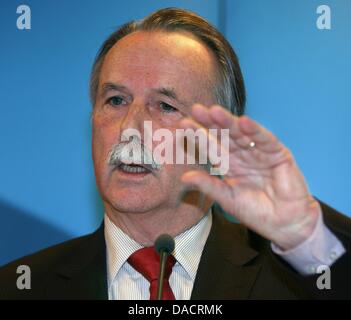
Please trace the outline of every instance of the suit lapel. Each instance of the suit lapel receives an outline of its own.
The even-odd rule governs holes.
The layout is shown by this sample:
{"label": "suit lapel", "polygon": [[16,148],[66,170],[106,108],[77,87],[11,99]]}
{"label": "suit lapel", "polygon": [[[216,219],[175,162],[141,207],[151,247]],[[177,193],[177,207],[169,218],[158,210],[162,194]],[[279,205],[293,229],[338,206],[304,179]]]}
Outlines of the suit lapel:
{"label": "suit lapel", "polygon": [[262,265],[253,263],[249,264],[258,254],[255,250],[251,249],[248,243],[247,229],[238,224],[231,223],[224,218],[221,213],[214,210],[213,215],[213,224],[200,261],[197,274],[194,285],[191,299],[245,299],[249,297],[253,285],[260,269]]}
{"label": "suit lapel", "polygon": [[56,275],[58,283],[54,294],[59,297],[62,295],[65,299],[108,299],[107,288],[106,254],[103,223],[100,228],[94,233],[86,237],[86,240],[79,250],[77,250],[76,255],[67,260],[64,261],[64,264],[57,269]]}

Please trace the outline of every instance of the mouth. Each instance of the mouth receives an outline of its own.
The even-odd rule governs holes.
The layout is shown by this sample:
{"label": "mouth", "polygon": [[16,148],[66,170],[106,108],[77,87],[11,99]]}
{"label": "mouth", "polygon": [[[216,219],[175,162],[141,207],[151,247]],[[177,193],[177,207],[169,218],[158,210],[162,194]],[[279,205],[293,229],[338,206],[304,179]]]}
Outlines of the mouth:
{"label": "mouth", "polygon": [[128,164],[121,162],[116,166],[116,169],[120,172],[133,175],[144,175],[149,174],[153,172],[151,165],[145,164],[136,164],[132,163]]}

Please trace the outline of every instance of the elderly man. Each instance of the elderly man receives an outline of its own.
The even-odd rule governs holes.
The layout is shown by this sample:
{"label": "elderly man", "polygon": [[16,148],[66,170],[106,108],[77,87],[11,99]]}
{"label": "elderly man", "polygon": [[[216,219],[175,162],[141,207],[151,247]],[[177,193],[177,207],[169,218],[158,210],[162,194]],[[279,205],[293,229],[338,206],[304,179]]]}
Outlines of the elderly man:
{"label": "elderly man", "polygon": [[[166,265],[163,299],[222,299],[351,297],[348,288],[351,267],[350,250],[351,221],[318,201],[311,195],[290,151],[270,132],[244,115],[245,91],[238,60],[230,45],[216,29],[196,14],[181,9],[169,8],[155,12],[140,22],[127,23],[111,35],[104,43],[94,64],[91,80],[91,97],[93,105],[93,156],[96,180],[105,208],[105,216],[103,225],[93,234],[72,240],[11,263],[1,269],[0,296],[4,298],[67,299],[155,299],[160,257],[152,247],[160,234],[168,234],[175,239],[175,247]],[[226,171],[219,176],[211,173],[216,167],[215,155],[219,148],[209,149],[207,165],[201,165],[198,160],[204,149],[197,140],[196,163],[161,161],[162,151],[157,158],[152,152],[163,143],[168,146],[168,151],[182,149],[176,139],[155,139],[155,130],[164,129],[174,136],[179,129],[193,129],[209,141],[215,140],[228,161]],[[17,286],[16,267],[26,265],[31,269],[31,288],[20,290]],[[225,219],[214,202],[241,223],[234,223]],[[227,133],[227,143],[214,133],[213,129]],[[317,278],[323,275],[321,270],[327,271],[324,286]],[[137,161],[137,152],[143,161]],[[131,129],[134,134],[126,136]]]}

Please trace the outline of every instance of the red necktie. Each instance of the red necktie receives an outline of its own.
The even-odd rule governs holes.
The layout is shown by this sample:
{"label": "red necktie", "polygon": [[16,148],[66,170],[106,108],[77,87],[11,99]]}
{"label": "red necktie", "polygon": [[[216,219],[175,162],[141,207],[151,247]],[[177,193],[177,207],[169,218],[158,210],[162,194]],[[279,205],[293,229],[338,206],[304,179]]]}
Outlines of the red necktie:
{"label": "red necktie", "polygon": [[[150,300],[157,300],[157,286],[159,273],[160,263],[160,256],[153,247],[147,247],[138,250],[131,255],[128,259],[128,261],[132,267],[146,278],[150,283]],[[165,275],[164,279],[163,288],[162,300],[176,300],[169,284],[169,278],[172,271],[173,266],[176,261],[174,257],[171,254],[167,259],[165,267]]]}

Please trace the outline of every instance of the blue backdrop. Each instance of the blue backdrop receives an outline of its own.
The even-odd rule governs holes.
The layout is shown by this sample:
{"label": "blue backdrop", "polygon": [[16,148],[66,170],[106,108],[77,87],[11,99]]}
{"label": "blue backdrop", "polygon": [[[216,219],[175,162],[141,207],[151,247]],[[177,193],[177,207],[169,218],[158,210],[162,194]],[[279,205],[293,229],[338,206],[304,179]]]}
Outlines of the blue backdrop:
{"label": "blue backdrop", "polygon": [[[351,55],[351,2],[347,0],[320,1],[312,0],[283,1],[279,0],[207,0],[180,1],[152,0],[148,1],[86,0],[23,0],[1,0],[0,7],[1,60],[0,64],[0,265],[18,257],[67,239],[93,231],[100,224],[103,211],[95,185],[91,158],[90,107],[88,96],[88,80],[91,66],[96,53],[103,40],[117,27],[128,20],[140,18],[161,7],[174,6],[191,9],[208,19],[228,37],[238,54],[246,81],[248,96],[248,114],[278,135],[293,152],[314,194],[344,213],[351,213],[351,203],[348,198],[351,187],[349,124],[351,117],[350,93]],[[16,23],[18,16],[17,7],[22,4],[28,5],[31,10],[31,30],[18,30]],[[323,4],[331,8],[331,30],[317,29],[317,7]]]}

